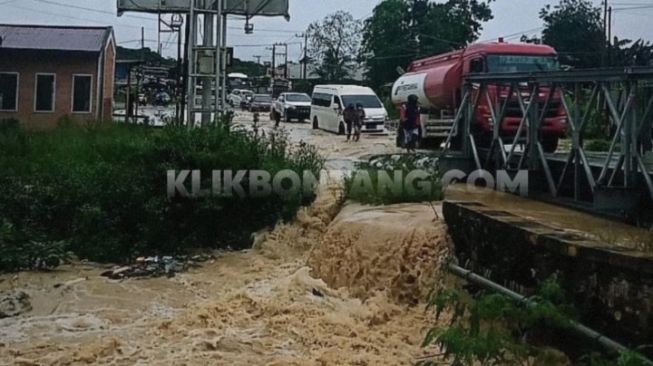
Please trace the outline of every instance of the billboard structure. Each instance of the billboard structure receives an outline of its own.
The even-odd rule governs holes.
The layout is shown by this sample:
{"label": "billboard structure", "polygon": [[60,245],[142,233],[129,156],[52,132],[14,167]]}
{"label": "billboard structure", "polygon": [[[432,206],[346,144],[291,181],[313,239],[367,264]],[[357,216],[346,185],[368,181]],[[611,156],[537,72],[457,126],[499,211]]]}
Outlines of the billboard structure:
{"label": "billboard structure", "polygon": [[[117,0],[118,15],[127,12],[156,13],[159,18],[159,38],[161,34],[162,14],[185,15],[186,21],[184,62],[186,66],[182,80],[178,85],[178,108],[177,119],[180,124],[184,114],[186,124],[190,127],[197,125],[196,115],[201,115],[201,124],[206,125],[216,120],[227,109],[226,102],[227,84],[226,84],[229,53],[227,45],[227,23],[228,15],[244,16],[246,20],[245,31],[250,34],[253,28],[249,23],[249,19],[255,16],[282,16],[289,20],[289,0]],[[181,54],[181,43],[177,51]],[[181,41],[181,27],[178,31]],[[178,64],[181,69],[182,63],[179,59]]]}
{"label": "billboard structure", "polygon": [[[238,15],[249,17],[258,16],[283,16],[289,19],[289,0],[224,0],[224,5],[223,14]],[[188,13],[191,5],[191,0],[117,0],[117,5],[118,15],[127,12],[164,13]],[[202,7],[206,10],[217,10],[219,0],[196,0],[196,7]]]}

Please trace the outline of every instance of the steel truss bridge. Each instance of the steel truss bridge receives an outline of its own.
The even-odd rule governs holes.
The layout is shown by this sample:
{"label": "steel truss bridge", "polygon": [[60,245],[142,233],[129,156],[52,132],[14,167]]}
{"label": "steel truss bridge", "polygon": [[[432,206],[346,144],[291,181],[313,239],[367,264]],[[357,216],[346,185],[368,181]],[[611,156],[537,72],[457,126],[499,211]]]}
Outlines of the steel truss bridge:
{"label": "steel truss bridge", "polygon": [[[603,69],[528,73],[493,73],[472,75],[466,78],[462,92],[462,103],[455,117],[454,127],[449,134],[442,151],[441,170],[456,167],[468,171],[484,169],[489,171],[504,170],[515,173],[521,170],[529,170],[530,196],[571,206],[597,214],[611,216],[636,224],[651,225],[653,221],[653,155],[651,151],[651,131],[653,120],[653,67],[637,68]],[[549,108],[553,102],[561,103],[567,115],[570,146],[561,148],[555,153],[545,153],[542,130]],[[609,151],[600,153],[590,152],[585,147],[591,118],[603,118],[609,141]],[[489,106],[493,129],[490,136],[479,136],[475,128],[475,118],[481,100],[485,100]],[[505,122],[507,108],[513,108],[517,102],[522,117],[516,134],[507,137],[502,135],[500,126]],[[503,95],[506,90],[507,98],[494,97]]]}

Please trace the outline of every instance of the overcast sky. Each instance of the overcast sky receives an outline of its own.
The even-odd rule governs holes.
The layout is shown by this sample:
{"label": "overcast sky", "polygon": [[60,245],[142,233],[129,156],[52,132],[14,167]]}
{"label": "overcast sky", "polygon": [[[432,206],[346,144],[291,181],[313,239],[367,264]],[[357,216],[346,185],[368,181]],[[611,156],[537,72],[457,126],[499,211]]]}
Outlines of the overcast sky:
{"label": "overcast sky", "polygon": [[[145,36],[148,48],[156,49],[157,37],[157,24],[155,16],[137,13],[131,13],[116,17],[116,0],[0,0],[0,23],[28,23],[70,25],[114,25],[118,45],[137,48],[141,26],[145,26]],[[305,30],[308,24],[338,10],[349,11],[356,19],[363,19],[371,15],[374,7],[381,0],[291,0],[291,20],[288,22],[282,18],[254,18],[255,34],[245,35],[243,29],[244,21],[240,19],[230,19],[229,24],[228,44],[235,47],[236,57],[249,60],[254,60],[253,56],[260,55],[263,61],[269,60],[271,52],[265,46],[277,42],[289,42],[290,60],[297,60],[300,55],[300,39],[294,35]],[[524,31],[529,34],[539,33],[542,24],[538,17],[539,10],[545,5],[558,3],[558,0],[498,0],[492,4],[494,19],[484,25],[481,40],[491,40],[505,35],[510,40],[517,40]],[[653,40],[653,29],[651,25],[653,6],[648,8],[615,10],[613,18],[614,34],[622,38]],[[645,5],[653,5],[653,0],[609,0],[615,9]],[[165,33],[162,37],[165,55],[176,55],[176,39]],[[601,4],[603,0],[592,0],[597,4]],[[91,8],[87,10],[75,7]]]}

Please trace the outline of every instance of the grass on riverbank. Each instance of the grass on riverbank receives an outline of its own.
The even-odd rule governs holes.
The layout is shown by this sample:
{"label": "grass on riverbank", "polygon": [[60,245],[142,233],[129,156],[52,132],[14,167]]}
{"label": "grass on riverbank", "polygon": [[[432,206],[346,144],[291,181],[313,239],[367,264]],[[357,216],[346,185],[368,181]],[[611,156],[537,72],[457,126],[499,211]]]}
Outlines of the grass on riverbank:
{"label": "grass on riverbank", "polygon": [[[216,170],[266,170],[272,174],[287,169],[300,173],[308,169],[317,175],[325,162],[313,147],[304,145],[293,149],[286,135],[277,133],[265,136],[214,126],[190,130],[179,126],[156,130],[127,125],[108,124],[83,127],[67,125],[50,132],[27,132],[14,122],[0,123],[0,186],[4,189],[0,198],[0,226],[4,226],[0,240],[0,257],[14,256],[17,246],[27,247],[29,243],[41,243],[35,247],[53,248],[48,243],[56,243],[79,257],[96,261],[125,261],[140,255],[173,254],[193,248],[245,248],[249,246],[251,233],[282,220],[290,220],[301,206],[310,202],[312,198],[303,196],[301,192],[286,198],[274,195],[266,197],[235,197],[213,196],[198,198],[175,197],[170,200],[167,195],[167,170],[202,170],[203,187],[211,187],[211,171]],[[37,253],[23,260],[0,261],[0,271],[27,269],[39,266],[42,261]]]}
{"label": "grass on riverbank", "polygon": [[378,205],[385,205],[401,203],[422,202],[431,202],[441,200],[443,196],[441,178],[435,168],[435,157],[420,155],[395,155],[376,158],[367,163],[359,164],[354,172],[345,179],[345,195],[347,199],[365,204]]}

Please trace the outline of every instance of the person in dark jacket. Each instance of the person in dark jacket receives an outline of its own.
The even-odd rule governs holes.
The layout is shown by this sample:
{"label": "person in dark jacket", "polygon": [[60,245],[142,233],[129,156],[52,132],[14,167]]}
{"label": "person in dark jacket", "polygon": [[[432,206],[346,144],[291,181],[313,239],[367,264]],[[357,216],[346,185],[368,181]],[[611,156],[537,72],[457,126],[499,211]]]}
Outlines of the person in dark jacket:
{"label": "person in dark jacket", "polygon": [[275,128],[277,128],[280,126],[281,118],[281,113],[279,112],[274,108],[272,108],[271,114],[273,119],[275,123]]}
{"label": "person in dark jacket", "polygon": [[347,106],[343,113],[343,118],[345,122],[347,131],[347,141],[350,141],[355,121],[358,119],[358,113],[354,104],[352,103],[348,105]]}
{"label": "person in dark jacket", "polygon": [[404,136],[404,145],[408,152],[414,152],[416,148],[416,144],[419,136],[420,122],[420,110],[418,102],[418,97],[415,95],[410,95],[406,104],[402,106],[400,119],[402,131]]}
{"label": "person in dark jacket", "polygon": [[361,139],[360,138],[363,123],[366,117],[366,114],[364,108],[362,104],[358,103],[356,106],[356,117],[354,120],[354,141],[357,142]]}

